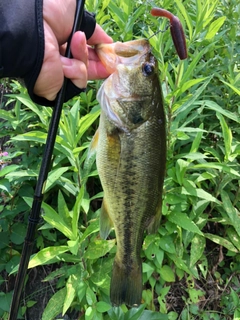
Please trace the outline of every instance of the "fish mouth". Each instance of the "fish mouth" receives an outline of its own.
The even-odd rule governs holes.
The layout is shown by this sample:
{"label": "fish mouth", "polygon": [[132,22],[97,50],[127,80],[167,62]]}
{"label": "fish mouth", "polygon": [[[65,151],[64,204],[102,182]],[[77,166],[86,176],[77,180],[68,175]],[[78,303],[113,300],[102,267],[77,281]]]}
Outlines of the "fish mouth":
{"label": "fish mouth", "polygon": [[150,47],[148,39],[140,39],[138,40],[134,40],[126,42],[118,42],[107,44],[100,44],[95,46],[95,50],[100,60],[103,64],[108,72],[111,74],[116,70],[119,64],[124,64],[125,66],[129,65],[138,64],[142,56],[145,56],[146,53],[150,51]]}

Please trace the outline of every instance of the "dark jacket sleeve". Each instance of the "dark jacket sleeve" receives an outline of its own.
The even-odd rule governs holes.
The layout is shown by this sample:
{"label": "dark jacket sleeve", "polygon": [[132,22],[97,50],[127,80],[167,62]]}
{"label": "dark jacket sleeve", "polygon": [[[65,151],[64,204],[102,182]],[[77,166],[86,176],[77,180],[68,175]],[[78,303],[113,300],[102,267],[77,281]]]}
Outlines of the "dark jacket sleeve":
{"label": "dark jacket sleeve", "polygon": [[[33,101],[41,105],[52,106],[54,105],[54,101],[50,101],[44,98],[36,96],[33,92],[34,85],[39,74],[42,66],[44,55],[44,40],[43,17],[43,0],[0,0],[0,77],[9,77],[22,78],[24,81],[30,96]],[[93,15],[85,11],[80,29],[82,31],[86,34],[87,39],[90,38],[94,31],[96,23]],[[67,88],[65,101],[84,90],[76,87],[70,80]]]}

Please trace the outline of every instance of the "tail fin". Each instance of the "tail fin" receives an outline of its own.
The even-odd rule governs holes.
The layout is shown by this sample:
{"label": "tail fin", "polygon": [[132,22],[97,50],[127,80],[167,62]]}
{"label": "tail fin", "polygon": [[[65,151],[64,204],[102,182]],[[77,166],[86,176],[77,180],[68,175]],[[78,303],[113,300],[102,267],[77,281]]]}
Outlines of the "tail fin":
{"label": "tail fin", "polygon": [[120,266],[115,259],[114,264],[111,282],[110,293],[110,297],[111,301],[114,306],[118,306],[124,303],[128,306],[133,307],[137,307],[141,303],[142,293],[142,263],[136,264],[131,268],[128,268],[124,266]]}

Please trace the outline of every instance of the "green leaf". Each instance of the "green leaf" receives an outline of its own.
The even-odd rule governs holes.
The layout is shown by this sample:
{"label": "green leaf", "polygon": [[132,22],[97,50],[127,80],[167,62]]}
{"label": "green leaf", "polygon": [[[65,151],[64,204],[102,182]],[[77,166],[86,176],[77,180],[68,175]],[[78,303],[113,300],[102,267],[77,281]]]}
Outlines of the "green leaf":
{"label": "green leaf", "polygon": [[144,311],[138,320],[168,320],[168,315],[160,313],[161,312],[156,312],[148,310],[144,310]]}
{"label": "green leaf", "polygon": [[96,308],[98,312],[103,313],[109,311],[112,307],[111,305],[103,301],[99,301],[98,303],[97,301]]}
{"label": "green leaf", "polygon": [[90,320],[94,319],[94,315],[95,311],[93,308],[93,307],[90,306],[86,309],[85,314],[85,320]]}
{"label": "green leaf", "polygon": [[42,206],[43,210],[44,208],[45,214],[43,214],[43,219],[47,222],[53,227],[57,229],[61,232],[68,238],[72,240],[72,239],[76,239],[75,238],[71,229],[55,210],[45,203],[43,201]]}
{"label": "green leaf", "polygon": [[235,209],[231,201],[227,192],[223,190],[221,192],[221,196],[223,207],[231,221],[232,225],[235,229],[238,234],[239,238],[240,236],[240,218],[239,211],[238,213],[236,207]]}
{"label": "green leaf", "polygon": [[9,246],[9,231],[5,231],[7,232],[0,232],[0,249],[2,249]]}
{"label": "green leaf", "polygon": [[144,263],[142,265],[143,273],[151,273],[155,270],[154,269],[150,264]]}
{"label": "green leaf", "polygon": [[209,77],[209,79],[204,82],[201,87],[198,88],[194,93],[187,101],[177,108],[178,109],[173,108],[174,114],[175,117],[176,115],[176,121],[181,121],[182,119],[186,117],[186,112],[188,112],[192,111],[193,107],[197,107],[197,105],[194,105],[194,104],[197,99],[202,93],[205,90],[211,79],[211,77]]}
{"label": "green leaf", "polygon": [[206,162],[206,163],[194,165],[188,169],[192,168],[191,169],[195,168],[198,169],[198,168],[206,170],[207,169],[217,169],[217,170],[232,174],[235,177],[240,177],[240,176],[239,172],[235,170],[231,167],[228,165],[216,162]]}
{"label": "green leaf", "polygon": [[66,287],[65,287],[61,289],[54,294],[49,301],[42,315],[42,320],[46,320],[55,319],[55,317],[59,315],[62,311],[62,310],[66,295]]}
{"label": "green leaf", "polygon": [[20,166],[16,165],[9,165],[5,167],[0,170],[0,177],[2,177],[6,175],[11,172],[18,170],[19,170]]}
{"label": "green leaf", "polygon": [[201,142],[203,134],[204,131],[205,133],[205,130],[203,130],[203,123],[201,123],[199,127],[199,129],[202,131],[197,132],[197,134],[194,140],[193,141],[191,148],[190,153],[195,153],[197,152]]}
{"label": "green leaf", "polygon": [[7,272],[8,273],[10,274],[18,265],[20,262],[20,255],[15,255],[17,256],[14,256],[9,260],[5,266],[5,268]]}
{"label": "green leaf", "polygon": [[36,254],[32,257],[29,263],[28,268],[33,268],[39,265],[44,265],[54,258],[58,257],[61,254],[69,250],[68,246],[56,246],[54,247],[48,247],[43,249]]}
{"label": "green leaf", "polygon": [[144,311],[145,307],[145,304],[143,304],[136,308],[133,308],[129,310],[125,314],[124,320],[139,320],[139,319]]}
{"label": "green leaf", "polygon": [[13,226],[11,231],[12,231],[10,238],[13,243],[18,244],[18,245],[23,243],[26,236],[26,225],[25,225],[21,223],[15,223]]}
{"label": "green leaf", "polygon": [[125,320],[124,313],[122,309],[123,308],[117,307],[113,307],[108,311],[108,315],[109,315],[111,320]]}
{"label": "green leaf", "polygon": [[37,301],[29,300],[27,302],[27,308],[31,308],[33,306],[37,303]]}
{"label": "green leaf", "polygon": [[233,320],[239,320],[240,318],[240,308],[238,308],[234,311]]}
{"label": "green leaf", "polygon": [[223,238],[219,236],[213,234],[205,233],[205,237],[218,244],[224,247],[233,252],[237,253],[238,251],[233,244],[226,239]]}
{"label": "green leaf", "polygon": [[199,228],[197,226],[185,213],[176,211],[172,211],[168,216],[168,220],[177,225],[190,232],[196,233],[200,235],[203,235]]}
{"label": "green leaf", "polygon": [[175,280],[175,276],[173,271],[169,266],[165,265],[159,270],[160,276],[164,281],[169,282],[174,282]]}
{"label": "green leaf", "polygon": [[195,184],[192,181],[188,180],[184,180],[183,183],[184,183],[184,187],[182,187],[182,194],[191,195],[197,197],[201,199],[207,200],[211,202],[216,202],[214,203],[222,204],[216,198],[209,193],[200,188],[197,188]]}
{"label": "green leaf", "polygon": [[196,234],[192,240],[191,244],[190,259],[190,267],[193,267],[195,264],[201,257],[204,252],[205,247],[206,243],[206,241],[204,237],[200,235]]}
{"label": "green leaf", "polygon": [[7,174],[6,178],[7,178],[11,181],[12,179],[12,181],[16,179],[17,178],[35,177],[39,176],[38,175],[38,171],[36,170],[26,169],[28,170],[23,170],[11,172]]}
{"label": "green leaf", "polygon": [[79,246],[79,239],[77,236],[76,240],[71,240],[67,241],[68,247],[69,247],[69,251],[74,255],[77,255],[78,254]]}
{"label": "green leaf", "polygon": [[222,80],[220,80],[220,81],[231,88],[234,92],[240,96],[240,90],[236,87],[229,83]]}
{"label": "green leaf", "polygon": [[88,305],[92,305],[96,303],[97,301],[95,294],[91,288],[89,286],[86,291],[86,298]]}
{"label": "green leaf", "polygon": [[187,169],[188,165],[189,167],[189,162],[186,161],[182,159],[178,159],[176,163],[176,174],[179,185],[182,185],[184,180],[185,173]]}
{"label": "green leaf", "polygon": [[204,100],[204,103],[205,107],[206,107],[221,114],[234,121],[238,123],[240,123],[240,119],[238,115],[225,109],[224,109],[219,105],[215,102],[211,100]]}
{"label": "green leaf", "polygon": [[211,40],[216,34],[221,27],[224,23],[226,19],[226,18],[227,17],[223,16],[213,21],[209,27],[208,31],[205,37],[206,40]]}
{"label": "green leaf", "polygon": [[4,110],[0,110],[0,117],[2,120],[6,120],[10,123],[14,121],[15,119],[15,117],[8,111]]}
{"label": "green leaf", "polygon": [[5,311],[8,312],[9,312],[11,304],[12,294],[12,292],[6,293],[0,292],[0,302],[1,300],[0,308]]}
{"label": "green leaf", "polygon": [[220,122],[222,129],[223,136],[224,140],[225,152],[225,160],[228,161],[231,154],[232,140],[232,134],[231,130],[228,126],[224,118],[221,114],[217,112],[216,115]]}
{"label": "green leaf", "polygon": [[19,100],[20,102],[26,106],[36,114],[37,114],[43,124],[47,123],[46,122],[41,111],[38,106],[34,103],[32,101],[29,96],[21,94],[17,94],[19,95],[15,95],[15,98]]}
{"label": "green leaf", "polygon": [[97,259],[103,256],[111,250],[115,245],[116,241],[115,239],[111,240],[109,240],[95,239],[95,241],[90,243],[88,247],[88,250],[85,252],[84,257],[87,259]]}
{"label": "green leaf", "polygon": [[[163,236],[159,239],[158,243],[160,248],[170,253],[174,253],[176,252],[175,247],[173,240],[174,239],[170,236]],[[158,250],[159,252],[159,249]]]}
{"label": "green leaf", "polygon": [[63,174],[64,173],[69,170],[69,167],[61,167],[63,168],[53,169],[48,175],[45,190],[44,188],[43,193],[45,193],[51,189],[54,185],[56,181],[60,180],[59,179]]}
{"label": "green leaf", "polygon": [[[0,189],[5,191],[9,193],[11,192],[11,187],[8,179],[0,179]],[[0,172],[1,174],[1,170]]]}
{"label": "green leaf", "polygon": [[90,221],[90,224],[89,225],[84,232],[80,240],[80,242],[82,242],[90,235],[99,231],[100,229],[99,220],[93,220],[95,221]]}
{"label": "green leaf", "polygon": [[64,299],[63,312],[62,310],[63,316],[66,312],[70,307],[76,295],[76,292],[78,285],[79,280],[76,275],[70,275],[67,281],[66,286],[67,291],[66,294],[65,301]]}
{"label": "green leaf", "polygon": [[58,212],[60,216],[64,221],[68,221],[69,217],[70,219],[70,214],[66,203],[61,191],[59,189],[58,198]]}
{"label": "green leaf", "polygon": [[[32,141],[36,143],[44,144],[46,143],[47,135],[47,134],[41,131],[30,131],[32,132],[25,133],[11,138],[11,140],[16,141]],[[54,148],[59,151],[63,154],[70,158],[74,157],[73,156],[71,148],[71,146],[69,146],[67,142],[66,142],[59,136],[56,137],[56,142]]]}
{"label": "green leaf", "polygon": [[185,263],[180,257],[175,254],[173,254],[167,253],[167,256],[173,261],[177,268],[178,268],[184,271],[189,274],[192,274],[190,270]]}
{"label": "green leaf", "polygon": [[74,238],[76,238],[78,234],[78,222],[81,210],[81,206],[85,190],[85,186],[83,185],[82,185],[79,193],[77,197],[76,201],[74,205],[73,211],[72,226],[72,231]]}
{"label": "green leaf", "polygon": [[85,116],[80,119],[79,124],[79,129],[78,133],[76,137],[76,141],[79,141],[83,135],[89,128],[95,120],[99,117],[101,109],[100,111],[100,109],[96,111],[91,113],[91,112]]}
{"label": "green leaf", "polygon": [[240,251],[240,238],[238,234],[236,232],[233,227],[228,227],[227,230],[227,234],[230,240],[236,248]]}

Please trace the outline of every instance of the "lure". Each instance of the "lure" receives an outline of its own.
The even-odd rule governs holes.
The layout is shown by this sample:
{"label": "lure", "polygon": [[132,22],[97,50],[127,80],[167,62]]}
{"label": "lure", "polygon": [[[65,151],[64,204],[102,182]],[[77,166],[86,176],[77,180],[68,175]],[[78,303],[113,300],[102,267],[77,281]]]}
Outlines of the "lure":
{"label": "lure", "polygon": [[178,17],[174,15],[170,12],[164,9],[158,8],[152,8],[150,12],[153,16],[164,17],[168,18],[170,21],[170,29],[173,42],[177,52],[180,59],[183,60],[187,58],[187,52],[186,41],[182,25]]}

